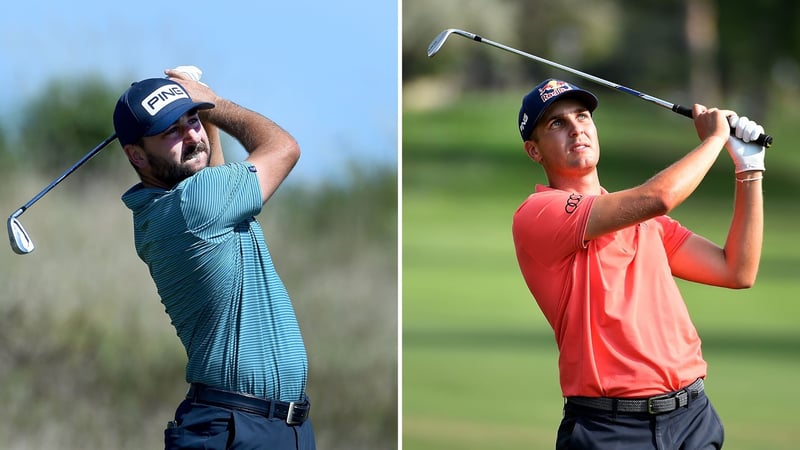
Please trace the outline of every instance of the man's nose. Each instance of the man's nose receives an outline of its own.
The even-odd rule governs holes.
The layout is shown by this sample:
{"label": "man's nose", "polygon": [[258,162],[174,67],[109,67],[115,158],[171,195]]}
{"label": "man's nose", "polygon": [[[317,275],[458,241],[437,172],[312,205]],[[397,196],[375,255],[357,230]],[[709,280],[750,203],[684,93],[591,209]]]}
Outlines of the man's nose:
{"label": "man's nose", "polygon": [[574,136],[578,136],[583,130],[581,124],[574,120],[570,120],[569,122],[570,130],[570,134]]}
{"label": "man's nose", "polygon": [[187,127],[186,131],[184,134],[184,140],[194,143],[200,141],[200,137],[199,130],[196,129],[191,127]]}
{"label": "man's nose", "polygon": [[586,124],[582,123],[577,120],[573,119],[569,120],[570,131],[570,135],[577,136],[581,134],[585,134]]}

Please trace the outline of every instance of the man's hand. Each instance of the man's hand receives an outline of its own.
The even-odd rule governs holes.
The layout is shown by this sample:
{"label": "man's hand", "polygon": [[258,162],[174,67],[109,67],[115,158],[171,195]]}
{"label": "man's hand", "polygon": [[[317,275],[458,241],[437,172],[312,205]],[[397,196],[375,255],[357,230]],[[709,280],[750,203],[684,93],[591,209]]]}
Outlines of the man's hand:
{"label": "man's hand", "polygon": [[195,66],[190,65],[188,66],[178,66],[172,69],[165,70],[166,75],[171,78],[187,79],[199,82],[203,73],[202,70]]}
{"label": "man's hand", "polygon": [[730,125],[735,131],[735,136],[730,136],[726,145],[728,151],[735,165],[735,173],[739,173],[749,171],[765,171],[764,159],[765,155],[765,147],[750,142],[764,132],[763,127],[745,117],[739,117],[735,114],[728,117]]}
{"label": "man's hand", "polygon": [[[693,112],[694,122],[697,134],[701,141],[706,141],[707,139],[715,137],[719,139],[720,144],[726,140],[730,133],[730,127],[725,117],[735,113],[733,111],[723,110],[716,108],[708,108],[703,105],[695,104],[693,107]],[[718,148],[721,150],[721,146]]]}
{"label": "man's hand", "polygon": [[[202,70],[195,66],[179,66],[172,69],[165,70],[165,73],[170,80],[177,82],[181,85],[195,102],[209,102],[217,104],[219,100],[214,92],[204,83],[200,81],[202,74]],[[224,157],[222,149],[219,129],[214,123],[210,121],[209,114],[210,110],[203,110],[199,112],[201,121],[207,133],[210,149],[210,166],[218,166],[224,164]]]}
{"label": "man's hand", "polygon": [[206,102],[217,103],[218,99],[214,91],[208,87],[208,85],[200,81],[203,71],[195,66],[179,66],[172,69],[168,69],[164,71],[168,78],[182,85],[194,102]]}

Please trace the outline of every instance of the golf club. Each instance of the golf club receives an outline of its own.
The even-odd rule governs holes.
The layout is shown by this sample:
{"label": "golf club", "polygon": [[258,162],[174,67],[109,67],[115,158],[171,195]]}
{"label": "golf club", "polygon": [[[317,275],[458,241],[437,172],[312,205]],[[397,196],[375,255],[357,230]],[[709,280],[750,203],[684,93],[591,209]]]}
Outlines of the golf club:
{"label": "golf club", "polygon": [[[665,101],[612,82],[551,61],[490,40],[469,32],[458,29],[446,29],[436,36],[427,49],[427,56],[432,57],[440,51],[448,37],[452,34],[459,35],[481,43],[487,44],[501,49],[545,64],[568,72],[601,85],[615,89],[658,105],[689,118],[693,118],[692,109]],[[772,143],[772,137],[762,133],[755,142],[766,148],[770,147]]]}
{"label": "golf club", "polygon": [[27,254],[33,251],[35,247],[33,242],[19,221],[18,217],[73,172],[110,143],[116,139],[116,134],[112,134],[104,140],[72,166],[63,173],[40,192],[30,200],[14,212],[8,219],[7,224],[9,237],[12,248],[16,254]]}

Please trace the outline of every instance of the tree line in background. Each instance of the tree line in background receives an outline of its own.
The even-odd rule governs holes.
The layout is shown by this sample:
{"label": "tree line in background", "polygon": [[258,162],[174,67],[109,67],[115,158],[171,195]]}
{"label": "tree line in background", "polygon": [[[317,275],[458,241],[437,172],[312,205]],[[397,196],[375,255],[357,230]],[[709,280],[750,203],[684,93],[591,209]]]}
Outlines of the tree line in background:
{"label": "tree line in background", "polygon": [[797,92],[800,76],[800,3],[792,0],[772,0],[757,2],[709,0],[686,0],[666,2],[657,0],[572,0],[557,2],[541,0],[443,0],[436,2],[403,0],[403,23],[402,74],[405,83],[425,78],[445,76],[465,89],[499,88],[531,83],[549,76],[571,76],[521,57],[466,41],[458,44],[450,43],[436,56],[435,64],[425,55],[427,46],[436,34],[445,28],[460,28],[539,56],[641,91],[681,97],[681,105],[696,101],[714,105],[724,101],[733,107],[746,109],[754,115],[763,114],[772,102]]}
{"label": "tree line in background", "polygon": [[[76,80],[68,79],[54,79],[36,96],[30,99],[19,108],[18,127],[13,134],[7,129],[0,128],[0,159],[6,169],[22,167],[27,171],[35,171],[50,176],[56,176],[73,164],[113,132],[112,114],[119,94],[118,89],[102,79],[89,77]],[[83,167],[80,171],[94,171],[128,167],[125,158],[107,158],[95,157],[91,163]],[[113,145],[103,152],[113,150]],[[118,149],[118,144],[113,144]]]}

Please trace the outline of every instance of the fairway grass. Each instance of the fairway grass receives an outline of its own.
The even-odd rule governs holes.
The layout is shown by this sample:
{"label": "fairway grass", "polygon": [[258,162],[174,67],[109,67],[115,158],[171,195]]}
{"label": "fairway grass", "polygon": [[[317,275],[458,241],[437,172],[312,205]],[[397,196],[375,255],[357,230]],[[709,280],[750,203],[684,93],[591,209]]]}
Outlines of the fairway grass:
{"label": "fairway grass", "polygon": [[[404,377],[403,448],[407,450],[553,448],[556,432],[561,416],[561,399],[557,380],[555,347],[545,334],[528,333],[524,330],[504,330],[495,334],[473,330],[446,330],[425,333],[413,330],[406,333],[403,356]],[[794,407],[800,399],[796,385],[796,374],[800,368],[798,354],[771,352],[761,356],[758,347],[738,351],[735,345],[725,346],[723,336],[705,351],[709,366],[707,391],[723,421],[726,431],[726,449],[796,449]],[[765,343],[771,341],[763,336],[754,336]]]}

